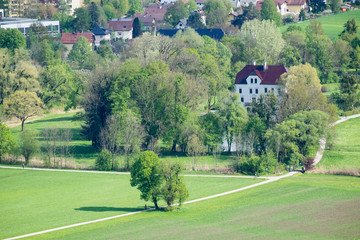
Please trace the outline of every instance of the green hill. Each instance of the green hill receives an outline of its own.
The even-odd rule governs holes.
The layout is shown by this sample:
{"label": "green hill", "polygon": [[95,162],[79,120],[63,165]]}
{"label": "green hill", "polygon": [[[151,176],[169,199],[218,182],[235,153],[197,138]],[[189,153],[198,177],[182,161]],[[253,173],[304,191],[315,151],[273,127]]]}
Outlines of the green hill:
{"label": "green hill", "polygon": [[[315,19],[321,22],[324,29],[325,33],[330,39],[335,40],[338,36],[343,30],[344,29],[344,25],[348,19],[355,18],[358,26],[359,24],[360,26],[360,10],[352,10],[354,11],[349,11],[341,13],[334,15],[327,16]],[[310,21],[306,21],[304,22],[294,23],[299,26],[301,26],[304,30],[307,25],[309,25]],[[287,28],[287,27],[291,25],[287,25],[280,28],[283,33]],[[358,35],[360,36],[360,31],[358,31]]]}

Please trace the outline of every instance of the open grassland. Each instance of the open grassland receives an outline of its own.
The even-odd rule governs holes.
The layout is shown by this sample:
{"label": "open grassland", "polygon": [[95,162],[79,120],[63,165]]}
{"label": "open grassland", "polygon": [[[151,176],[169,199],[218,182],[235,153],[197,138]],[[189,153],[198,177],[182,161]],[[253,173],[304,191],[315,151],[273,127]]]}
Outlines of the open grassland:
{"label": "open grassland", "polygon": [[[341,13],[335,15],[327,16],[315,19],[321,22],[324,29],[325,35],[327,35],[331,40],[335,40],[342,31],[343,31],[345,22],[351,18],[355,18],[358,25],[360,22],[360,10],[356,10],[352,11],[349,11]],[[304,22],[294,23],[298,26],[300,26],[304,29],[309,25],[310,21],[306,21]],[[283,33],[287,28],[287,27],[291,25],[287,25],[280,28]],[[360,32],[357,33],[360,35]]]}
{"label": "open grassland", "polygon": [[[74,120],[75,113],[64,113],[60,114],[50,114],[41,119],[33,121],[34,122],[25,123],[25,129],[36,131],[41,147],[41,152],[36,155],[34,159],[44,159],[46,150],[45,151],[46,140],[44,137],[44,130],[47,128],[56,128],[60,131],[66,129],[70,129],[72,137],[70,144],[71,159],[67,161],[67,166],[71,168],[94,168],[96,159],[98,152],[91,144],[91,141],[85,140],[81,133],[83,121]],[[234,157],[230,154],[224,153],[220,156],[207,155],[199,157],[195,159],[192,157],[187,156],[183,153],[176,153],[164,152],[164,154],[160,154],[160,158],[167,160],[180,160],[187,170],[202,170],[207,171],[216,169],[219,170],[226,171],[232,163]],[[15,139],[19,140],[21,137],[21,127],[19,126],[11,129]],[[122,166],[121,157],[119,157],[119,166]],[[33,162],[36,166],[35,160]]]}
{"label": "open grassland", "polygon": [[355,119],[350,119],[340,124],[336,125],[335,130],[336,133],[334,147],[330,151],[329,149],[325,150],[324,155],[322,159],[316,167],[320,169],[333,170],[343,170],[354,169],[360,172],[360,118],[353,118]]}
{"label": "open grassland", "polygon": [[181,210],[173,212],[148,212],[108,221],[36,236],[32,239],[327,239],[358,239],[360,235],[360,182],[358,177],[333,176],[329,175],[309,175],[305,174],[288,178],[272,183],[233,194],[192,204],[184,205]]}
{"label": "open grassland", "polygon": [[[129,175],[94,173],[56,172],[30,170],[0,169],[0,210],[1,214],[0,223],[0,239],[35,232],[52,228],[87,221],[134,211],[144,208],[145,201],[139,199],[140,193],[137,189],[130,186],[129,179]],[[224,192],[235,189],[262,181],[261,179],[245,179],[223,178],[201,177],[186,177],[185,180],[190,195],[189,200]],[[147,206],[153,205],[148,202]],[[162,201],[161,206],[166,204]]]}

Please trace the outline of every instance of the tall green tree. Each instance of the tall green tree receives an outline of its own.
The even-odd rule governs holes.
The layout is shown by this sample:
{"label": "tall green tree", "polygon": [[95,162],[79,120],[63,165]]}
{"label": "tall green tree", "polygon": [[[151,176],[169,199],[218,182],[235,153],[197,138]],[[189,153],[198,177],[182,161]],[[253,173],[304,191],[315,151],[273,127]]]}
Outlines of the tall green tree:
{"label": "tall green tree", "polygon": [[140,21],[138,17],[136,17],[133,22],[133,33],[132,35],[133,39],[141,35],[142,33],[141,25]]}
{"label": "tall green tree", "polygon": [[16,117],[17,118],[21,121],[21,129],[23,132],[24,128],[24,124],[26,120],[30,117],[34,116],[41,113],[42,112],[43,104],[40,98],[37,97],[36,93],[32,92],[26,92],[22,90],[18,91],[17,91],[8,97],[4,102],[4,107],[7,115]]}
{"label": "tall green tree", "polygon": [[330,3],[331,9],[333,13],[339,13],[340,11],[341,0],[331,0]]}
{"label": "tall green tree", "polygon": [[341,107],[345,110],[351,110],[353,109],[355,104],[360,101],[357,94],[357,90],[359,89],[359,79],[353,74],[346,74],[341,78],[340,82],[341,102]]}
{"label": "tall green tree", "polygon": [[90,69],[94,68],[95,63],[94,54],[94,53],[87,38],[81,36],[73,46],[71,50],[68,55],[68,59],[78,64],[80,68]]}
{"label": "tall green tree", "polygon": [[141,0],[129,0],[129,7],[130,5],[129,11],[129,15],[132,15],[137,12],[141,12],[143,9],[143,5]]}
{"label": "tall green tree", "polygon": [[131,170],[131,177],[130,182],[131,186],[136,187],[141,193],[140,198],[146,201],[151,200],[154,204],[156,209],[159,209],[158,202],[161,196],[161,184],[163,179],[161,173],[160,162],[158,156],[154,152],[146,151],[140,154],[140,156],[134,163]]}
{"label": "tall green tree", "polygon": [[224,131],[224,135],[228,146],[229,146],[228,151],[229,153],[231,151],[231,147],[235,137],[240,133],[244,126],[247,120],[247,116],[246,111],[239,100],[238,94],[234,95],[224,99],[219,103],[218,108],[218,113]]}
{"label": "tall green tree", "polygon": [[260,12],[252,2],[250,2],[248,6],[244,6],[243,9],[243,14],[240,15],[236,17],[237,18],[233,20],[232,24],[238,27],[240,30],[242,26],[246,21],[252,21],[250,20],[256,19],[260,20],[261,17]]}
{"label": "tall green tree", "polygon": [[312,0],[309,4],[309,5],[311,8],[313,13],[318,13],[324,11],[326,8],[326,3],[322,0]]}
{"label": "tall green tree", "polygon": [[282,24],[282,21],[281,16],[277,11],[277,9],[273,0],[264,0],[263,4],[262,4],[260,13],[261,15],[262,20],[269,20],[273,21],[279,28]]}
{"label": "tall green tree", "polygon": [[78,32],[87,31],[89,31],[90,27],[90,24],[91,20],[90,15],[86,8],[82,8],[84,7],[75,9],[74,14],[75,17],[73,25],[74,26],[74,30]]}
{"label": "tall green tree", "polygon": [[180,205],[189,195],[187,188],[186,188],[184,180],[182,176],[180,176],[181,172],[182,172],[182,168],[181,164],[177,163],[173,163],[166,161],[167,162],[163,162],[161,167],[161,171],[164,181],[161,191],[163,199],[166,201],[168,207],[171,211],[173,203],[177,199],[178,199]]}
{"label": "tall green tree", "polygon": [[209,1],[205,1],[203,9],[205,11],[206,17],[206,21],[207,25],[211,27],[224,25],[231,8],[231,5],[229,1],[225,0],[207,0]]}
{"label": "tall green tree", "polygon": [[26,46],[26,40],[22,33],[17,29],[8,29],[0,28],[0,48],[8,48],[13,54],[15,50],[16,49],[21,48],[25,48]]}
{"label": "tall green tree", "polygon": [[36,134],[32,131],[28,130],[24,130],[21,135],[20,146],[20,150],[25,159],[25,163],[27,166],[30,160],[39,150],[39,143],[37,139],[36,138]]}
{"label": "tall green tree", "polygon": [[168,7],[164,17],[164,20],[170,24],[170,25],[175,26],[181,19],[186,18],[189,16],[189,11],[185,6],[184,2],[181,0],[177,0],[172,6]]}
{"label": "tall green tree", "polygon": [[203,22],[202,23],[202,19],[200,13],[196,12],[192,14],[191,14],[188,19],[187,22],[187,26],[188,26],[194,29],[200,29],[205,28],[205,26]]}

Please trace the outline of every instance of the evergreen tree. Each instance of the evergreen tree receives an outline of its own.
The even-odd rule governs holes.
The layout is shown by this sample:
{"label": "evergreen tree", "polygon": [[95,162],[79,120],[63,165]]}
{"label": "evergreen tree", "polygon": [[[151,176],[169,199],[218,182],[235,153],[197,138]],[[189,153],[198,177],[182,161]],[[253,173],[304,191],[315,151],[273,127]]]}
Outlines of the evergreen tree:
{"label": "evergreen tree", "polygon": [[135,38],[143,34],[142,33],[141,25],[140,21],[138,17],[136,17],[133,22],[133,30],[132,37]]}

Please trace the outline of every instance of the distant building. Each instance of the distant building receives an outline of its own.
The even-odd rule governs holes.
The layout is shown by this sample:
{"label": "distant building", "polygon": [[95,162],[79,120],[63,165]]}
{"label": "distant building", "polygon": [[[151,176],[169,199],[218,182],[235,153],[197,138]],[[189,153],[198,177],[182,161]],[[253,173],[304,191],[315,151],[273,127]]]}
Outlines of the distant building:
{"label": "distant building", "polygon": [[287,72],[286,67],[282,65],[274,66],[267,66],[266,62],[265,60],[263,65],[248,65],[244,67],[241,71],[237,73],[235,81],[235,92],[240,93],[240,99],[241,103],[245,106],[249,106],[253,99],[256,100],[261,94],[265,94],[272,91],[277,95],[281,86],[278,85],[278,81],[281,75]]}
{"label": "distant building", "polygon": [[47,28],[49,34],[51,35],[55,35],[60,33],[60,29],[59,22],[58,20],[41,20],[35,19],[15,18],[9,18],[5,17],[7,18],[2,18],[0,21],[0,28],[9,29],[18,29],[22,34],[26,35],[29,30],[31,25],[36,24],[40,24],[45,27]]}
{"label": "distant building", "polygon": [[117,39],[129,40],[132,39],[133,25],[133,19],[114,19],[110,21],[108,21],[107,25],[109,30],[114,33],[114,38]]}
{"label": "distant building", "polygon": [[61,40],[61,41],[66,47],[68,51],[69,52],[80,37],[85,37],[88,41],[90,46],[92,47],[95,41],[94,34],[90,32],[85,32],[87,33],[62,33]]}
{"label": "distant building", "polygon": [[[193,29],[201,36],[207,36],[212,38],[215,40],[220,41],[224,36],[225,35],[223,30],[218,28],[213,28],[215,29]],[[184,31],[184,29],[162,29],[157,32],[165,36],[172,37],[178,32],[176,31]]]}
{"label": "distant building", "polygon": [[148,8],[145,8],[144,13],[146,15],[150,16],[154,18],[156,22],[162,22],[164,21],[164,17],[167,10],[167,7],[172,4],[167,4],[153,3],[155,4],[151,4]]}
{"label": "distant building", "polygon": [[147,31],[151,32],[156,31],[156,21],[154,17],[150,15],[141,13],[135,13],[134,20],[137,16],[139,19],[143,24],[142,29],[142,31]]}
{"label": "distant building", "polygon": [[110,37],[111,32],[107,29],[99,26],[96,26],[93,30],[92,28],[92,32],[94,35],[95,40],[94,41],[95,47],[99,47],[102,40],[109,41],[111,40],[111,35]]}

